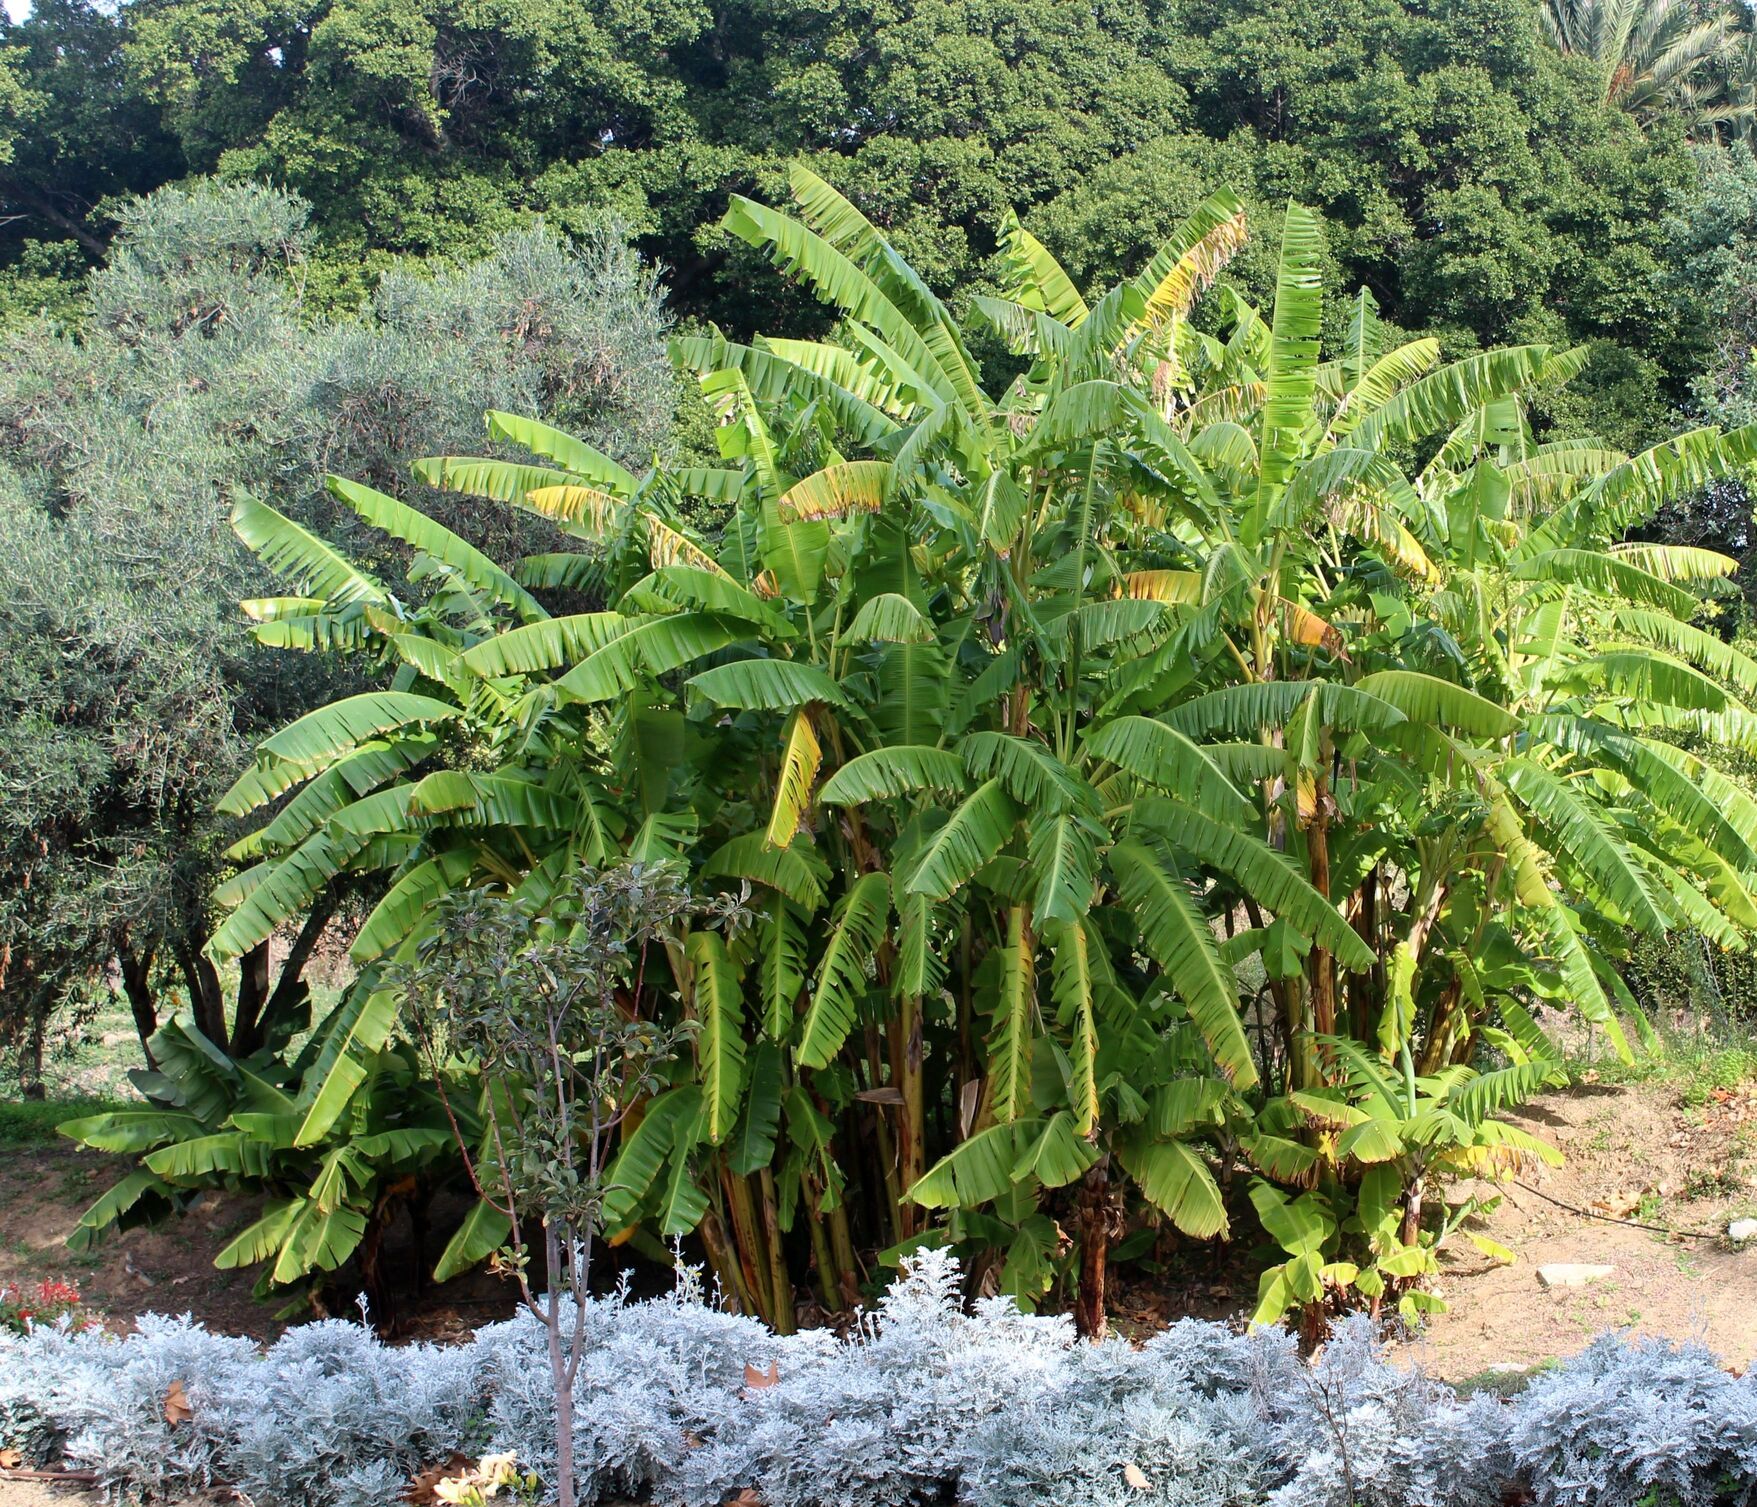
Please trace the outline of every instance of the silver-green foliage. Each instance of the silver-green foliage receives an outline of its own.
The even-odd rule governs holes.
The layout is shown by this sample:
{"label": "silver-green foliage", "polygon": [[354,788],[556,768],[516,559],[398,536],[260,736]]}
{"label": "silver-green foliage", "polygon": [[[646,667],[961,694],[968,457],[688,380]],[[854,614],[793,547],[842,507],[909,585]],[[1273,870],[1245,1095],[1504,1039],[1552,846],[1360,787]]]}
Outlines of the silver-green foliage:
{"label": "silver-green foliage", "polygon": [[[1065,1319],[1023,1315],[1004,1299],[962,1308],[958,1268],[944,1252],[925,1251],[856,1333],[844,1339],[823,1331],[785,1337],[710,1304],[689,1276],[670,1298],[632,1303],[623,1292],[589,1304],[587,1360],[578,1377],[582,1503],[634,1498],[665,1507],[711,1507],[749,1487],[770,1507],[892,1507],[931,1502],[1007,1507],[1489,1507],[1517,1487],[1543,1507],[1733,1507],[1757,1495],[1757,1383],[1726,1374],[1705,1349],[1606,1337],[1511,1400],[1465,1397],[1389,1360],[1362,1319],[1339,1329],[1315,1363],[1299,1360],[1287,1336],[1185,1321],[1143,1345],[1080,1343]],[[360,1327],[330,1322],[293,1330],[265,1353],[182,1320],[148,1319],[128,1339],[40,1331],[23,1340],[0,1339],[0,1444],[58,1441],[59,1455],[117,1495],[160,1496],[227,1481],[260,1507],[381,1507],[396,1500],[413,1471],[453,1451],[511,1450],[540,1473],[553,1468],[554,1432],[541,1325],[525,1314],[455,1347],[384,1347]],[[193,1417],[167,1424],[163,1399],[173,1381],[183,1382]]]}

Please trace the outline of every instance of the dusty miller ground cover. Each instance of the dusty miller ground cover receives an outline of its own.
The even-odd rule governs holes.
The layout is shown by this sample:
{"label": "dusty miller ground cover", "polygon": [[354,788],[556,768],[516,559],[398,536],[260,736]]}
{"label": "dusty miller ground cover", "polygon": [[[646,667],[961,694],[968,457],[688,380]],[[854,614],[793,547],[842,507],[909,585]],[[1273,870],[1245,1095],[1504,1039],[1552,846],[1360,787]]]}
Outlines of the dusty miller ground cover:
{"label": "dusty miller ground cover", "polygon": [[[1364,1322],[1344,1325],[1314,1363],[1302,1362],[1281,1334],[1236,1335],[1219,1326],[1186,1320],[1143,1345],[1078,1343],[1065,1319],[1025,1316],[1000,1299],[963,1312],[955,1263],[927,1252],[850,1339],[819,1331],[779,1338],[754,1321],[717,1311],[689,1279],[663,1301],[594,1300],[588,1316],[591,1350],[578,1382],[584,1502],[631,1496],[669,1507],[708,1507],[749,1486],[771,1507],[888,1507],[937,1502],[982,1507],[1490,1507],[1516,1482],[1542,1507],[1679,1507],[1750,1502],[1757,1493],[1757,1383],[1729,1375],[1706,1349],[1604,1338],[1509,1401],[1454,1390],[1388,1363]],[[149,1319],[127,1340],[44,1331],[0,1347],[0,1435],[35,1458],[92,1470],[111,1494],[159,1498],[224,1481],[260,1507],[389,1507],[415,1471],[453,1451],[511,1450],[540,1471],[550,1464],[554,1437],[540,1327],[526,1315],[482,1330],[467,1346],[386,1348],[359,1326],[337,1321],[296,1328],[265,1352],[182,1319]],[[192,1416],[168,1424],[164,1397],[182,1381]]]}

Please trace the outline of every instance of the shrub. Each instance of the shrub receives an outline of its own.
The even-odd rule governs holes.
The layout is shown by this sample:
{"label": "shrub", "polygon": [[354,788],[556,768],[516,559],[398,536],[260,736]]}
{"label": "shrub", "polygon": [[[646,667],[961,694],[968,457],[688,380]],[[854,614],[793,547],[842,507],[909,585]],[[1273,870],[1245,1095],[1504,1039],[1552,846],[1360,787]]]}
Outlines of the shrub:
{"label": "shrub", "polygon": [[[1454,1391],[1389,1361],[1364,1320],[1341,1326],[1314,1362],[1301,1361],[1287,1336],[1185,1320],[1143,1345],[1079,1342],[1066,1319],[1025,1315],[1004,1299],[962,1310],[957,1267],[945,1253],[927,1252],[847,1339],[822,1331],[784,1337],[709,1304],[692,1274],[666,1299],[632,1303],[623,1291],[586,1304],[588,1350],[576,1382],[581,1503],[633,1497],[664,1507],[713,1507],[749,1489],[769,1507],[1126,1507],[1485,1507],[1522,1488],[1542,1507],[1733,1507],[1757,1495],[1757,1384],[1722,1373],[1706,1350],[1607,1337],[1509,1402]],[[150,1500],[226,1481],[259,1507],[379,1507],[397,1500],[414,1473],[453,1457],[506,1453],[551,1481],[556,1445],[543,1325],[525,1311],[461,1346],[387,1348],[360,1327],[333,1321],[294,1330],[267,1350],[207,1333],[187,1319],[148,1319],[127,1339],[51,1328],[0,1340],[0,1442],[95,1471],[105,1491]],[[166,1408],[175,1383],[188,1409]]]}
{"label": "shrub", "polygon": [[1511,1410],[1506,1442],[1511,1465],[1532,1491],[1539,1507],[1635,1507],[1639,1504],[1748,1503],[1757,1497],[1757,1383],[1729,1375],[1703,1345],[1675,1347],[1653,1341],[1627,1342],[1605,1335],[1563,1367],[1534,1381]]}

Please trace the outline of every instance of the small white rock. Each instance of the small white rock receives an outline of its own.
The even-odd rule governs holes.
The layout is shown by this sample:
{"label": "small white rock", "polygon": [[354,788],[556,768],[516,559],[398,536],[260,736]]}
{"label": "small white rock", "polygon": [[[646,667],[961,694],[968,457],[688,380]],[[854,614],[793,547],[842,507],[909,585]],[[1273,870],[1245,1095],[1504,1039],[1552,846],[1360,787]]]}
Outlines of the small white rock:
{"label": "small white rock", "polygon": [[1537,1274],[1539,1282],[1547,1288],[1579,1287],[1605,1279],[1614,1273],[1615,1267],[1607,1265],[1556,1263],[1538,1267]]}
{"label": "small white rock", "polygon": [[1736,1242],[1743,1242],[1757,1239],[1757,1219],[1749,1218],[1732,1222],[1728,1227],[1727,1234],[1730,1239]]}

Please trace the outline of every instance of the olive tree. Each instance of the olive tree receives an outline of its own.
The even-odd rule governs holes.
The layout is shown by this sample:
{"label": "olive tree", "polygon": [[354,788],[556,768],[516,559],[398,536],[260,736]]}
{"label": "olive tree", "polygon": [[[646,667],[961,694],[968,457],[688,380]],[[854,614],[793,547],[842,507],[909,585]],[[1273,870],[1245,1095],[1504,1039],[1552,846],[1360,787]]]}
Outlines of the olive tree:
{"label": "olive tree", "polygon": [[[554,415],[630,458],[650,457],[668,434],[675,384],[663,354],[664,317],[652,275],[613,229],[573,246],[536,226],[504,235],[490,256],[464,266],[404,269],[384,278],[368,317],[343,324],[310,319],[302,303],[307,207],[278,190],[203,186],[163,191],[125,207],[109,264],[88,279],[81,327],[69,332],[45,318],[16,331],[0,367],[0,642],[9,665],[0,729],[0,1030],[20,1047],[27,1088],[39,1081],[45,1038],[56,1011],[94,988],[125,991],[144,1043],[171,993],[192,1008],[198,1028],[224,1050],[247,1056],[299,1022],[304,971],[344,893],[334,890],[284,938],[255,948],[224,976],[206,953],[213,881],[239,832],[213,808],[261,733],[347,686],[346,674],[318,656],[289,661],[254,642],[236,602],[261,594],[267,579],[227,524],[236,496],[248,491],[319,527],[335,519],[320,477],[337,464],[407,493],[409,459],[456,442],[497,405]],[[444,507],[448,522],[465,533],[494,534],[490,511],[466,503]]]}

